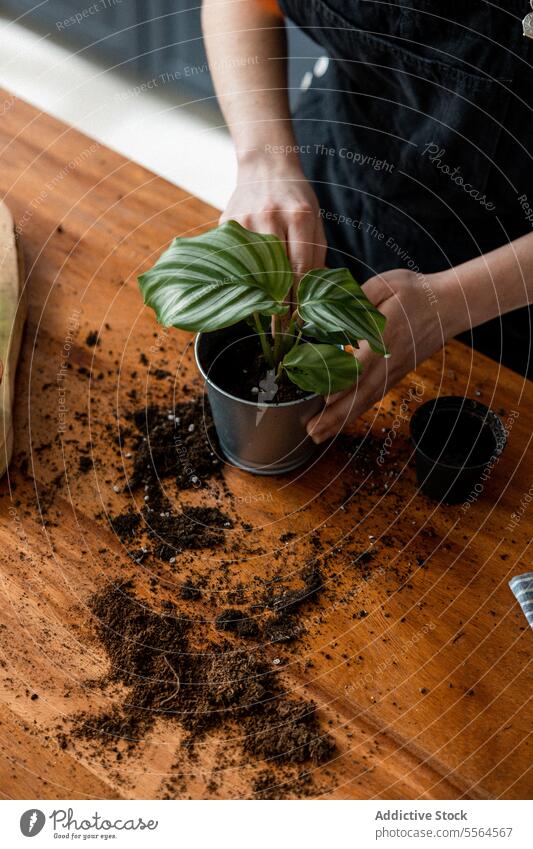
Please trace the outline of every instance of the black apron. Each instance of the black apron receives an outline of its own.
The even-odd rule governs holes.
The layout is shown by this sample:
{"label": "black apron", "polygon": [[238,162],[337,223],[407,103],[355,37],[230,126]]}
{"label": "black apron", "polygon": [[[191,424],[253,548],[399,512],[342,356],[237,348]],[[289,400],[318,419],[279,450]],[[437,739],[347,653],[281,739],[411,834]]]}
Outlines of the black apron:
{"label": "black apron", "polygon": [[[420,0],[354,0],[280,0],[281,10],[322,47],[330,60],[328,68],[302,96],[293,118],[303,168],[318,197],[329,246],[328,266],[349,266],[360,283],[379,272],[402,266],[424,273],[440,271],[487,252],[533,230],[533,56],[533,41],[523,38],[521,20],[529,10],[528,0]],[[531,308],[523,308],[486,324],[462,336],[479,350],[531,378]]]}

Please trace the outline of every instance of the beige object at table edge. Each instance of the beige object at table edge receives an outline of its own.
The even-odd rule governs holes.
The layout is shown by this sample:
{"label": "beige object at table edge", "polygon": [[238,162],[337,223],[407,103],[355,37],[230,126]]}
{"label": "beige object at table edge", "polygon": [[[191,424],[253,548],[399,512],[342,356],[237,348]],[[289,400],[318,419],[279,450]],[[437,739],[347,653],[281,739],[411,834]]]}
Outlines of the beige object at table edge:
{"label": "beige object at table edge", "polygon": [[15,397],[15,374],[21,346],[22,335],[27,312],[25,294],[22,290],[23,276],[22,253],[15,235],[13,218],[6,205],[0,202],[0,359],[1,363],[0,378],[0,475],[4,474],[10,462],[13,448],[13,409]]}

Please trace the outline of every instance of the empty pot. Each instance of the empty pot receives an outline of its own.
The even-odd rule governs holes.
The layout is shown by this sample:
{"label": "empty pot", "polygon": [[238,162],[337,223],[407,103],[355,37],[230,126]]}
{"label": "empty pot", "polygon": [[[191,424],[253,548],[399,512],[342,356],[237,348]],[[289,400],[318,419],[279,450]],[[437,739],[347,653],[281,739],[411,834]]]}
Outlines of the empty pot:
{"label": "empty pot", "polygon": [[461,396],[445,396],[427,402],[417,409],[411,418],[410,429],[415,448],[417,481],[423,493],[442,503],[457,503],[465,500],[475,490],[488,466],[500,456],[506,444],[507,433],[501,419],[486,406],[476,401]]}

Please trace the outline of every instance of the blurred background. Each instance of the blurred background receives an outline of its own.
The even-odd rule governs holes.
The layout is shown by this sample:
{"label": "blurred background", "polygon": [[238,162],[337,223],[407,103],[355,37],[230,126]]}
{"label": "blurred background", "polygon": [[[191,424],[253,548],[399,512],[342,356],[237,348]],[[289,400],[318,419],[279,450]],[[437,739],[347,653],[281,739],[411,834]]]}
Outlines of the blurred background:
{"label": "blurred background", "polygon": [[[234,185],[236,171],[231,141],[216,103],[201,34],[199,0],[63,0],[0,0],[1,68],[0,85],[12,93],[68,123],[214,205],[223,208]],[[326,63],[319,48],[289,21],[289,85],[293,102],[315,73],[322,74]]]}

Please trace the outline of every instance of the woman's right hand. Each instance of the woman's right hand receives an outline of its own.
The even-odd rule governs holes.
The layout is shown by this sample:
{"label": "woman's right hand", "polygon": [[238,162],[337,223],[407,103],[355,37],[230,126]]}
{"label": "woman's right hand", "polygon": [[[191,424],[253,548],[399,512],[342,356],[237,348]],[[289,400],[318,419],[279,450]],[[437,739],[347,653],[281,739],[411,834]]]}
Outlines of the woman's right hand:
{"label": "woman's right hand", "polygon": [[221,216],[220,223],[232,219],[253,232],[276,235],[284,244],[295,275],[295,284],[310,269],[324,266],[327,247],[325,234],[316,196],[299,165],[291,163],[276,164],[270,157],[262,159],[255,158],[239,166],[237,185],[224,212]]}

